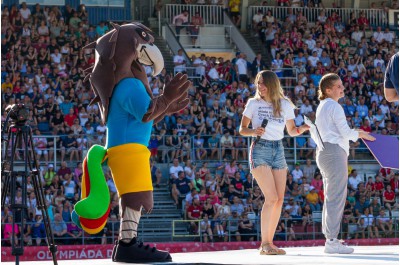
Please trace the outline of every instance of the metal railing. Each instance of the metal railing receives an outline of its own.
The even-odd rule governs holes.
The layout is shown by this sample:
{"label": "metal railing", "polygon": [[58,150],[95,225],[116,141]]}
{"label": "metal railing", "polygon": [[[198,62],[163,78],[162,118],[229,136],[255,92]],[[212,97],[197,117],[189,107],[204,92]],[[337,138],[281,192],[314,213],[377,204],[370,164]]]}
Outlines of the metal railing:
{"label": "metal railing", "polygon": [[194,5],[172,4],[168,4],[163,7],[161,12],[161,16],[159,16],[159,19],[163,18],[167,20],[167,23],[173,23],[172,19],[176,16],[180,14],[186,9],[189,13],[189,17],[193,16],[197,12],[199,12],[201,17],[202,17],[205,24],[211,24],[218,25],[223,24],[223,7],[219,5]]}
{"label": "metal railing", "polygon": [[[221,138],[217,137],[218,140],[217,147],[209,147],[207,140],[213,136],[209,135],[202,135],[203,142],[200,146],[195,144],[196,136],[190,136],[189,140],[190,148],[186,151],[182,145],[178,148],[168,144],[166,140],[172,135],[165,135],[160,138],[158,145],[158,154],[166,162],[171,161],[172,159],[171,155],[173,151],[180,150],[190,152],[190,158],[196,162],[209,161],[222,162],[224,158],[222,155],[224,150],[231,158],[234,152],[238,154],[237,160],[241,162],[247,162],[252,139],[250,137],[232,136],[234,144],[238,138],[242,138],[245,140],[244,147],[223,148],[220,143]],[[298,154],[301,153],[315,152],[315,148],[309,147],[298,147],[296,144],[296,137],[292,137],[286,135],[282,140],[284,144],[287,162],[292,163],[305,160]],[[355,162],[372,163],[377,163],[367,147],[359,147],[350,149],[355,150],[356,158],[349,157],[349,161]],[[56,165],[61,161],[59,153],[61,149],[56,147],[56,139],[63,136],[48,136],[42,135],[40,136],[33,136],[34,139],[40,137],[50,139],[54,142],[53,146],[41,150],[52,151],[53,153],[52,157],[49,157],[49,161],[40,160],[41,163],[50,162]],[[91,147],[89,140],[83,149],[78,150],[84,158],[87,151]],[[207,152],[204,158],[199,159],[197,153],[197,152],[203,150]],[[298,137],[306,138],[306,142],[308,142],[309,135],[303,135]],[[5,147],[5,143],[3,143],[2,151],[2,155],[4,158]],[[218,149],[214,157],[210,156],[215,148]],[[15,163],[23,162],[23,156],[19,160],[16,158]],[[246,156],[243,158],[243,152],[246,151]],[[16,149],[22,151],[21,147]],[[193,71],[195,68],[191,67]],[[8,150],[9,153],[12,150]]]}
{"label": "metal railing", "polygon": [[[200,47],[203,49],[227,49],[231,48],[232,44],[231,36],[232,26],[228,25],[217,25],[205,24],[204,26],[200,26],[196,42],[195,47]],[[193,44],[191,42],[191,37],[192,35],[189,29],[192,25],[189,24],[180,26],[183,27],[185,34],[178,34],[180,35],[175,34],[175,36],[180,38],[181,45],[185,48],[192,48]],[[202,32],[208,28],[217,28],[215,27],[224,28],[224,34],[202,34]],[[182,43],[182,37],[186,36],[190,38],[187,44]],[[215,43],[216,38],[218,40],[222,39],[224,40],[223,44],[220,40],[216,43]],[[169,24],[170,28],[175,28],[175,25]]]}
{"label": "metal railing", "polygon": [[[181,220],[176,219],[170,220],[157,220],[156,226],[154,220],[142,218],[139,224],[138,230],[139,232],[138,236],[140,240],[147,242],[176,242],[183,241],[187,242],[188,239],[203,241],[203,235],[201,229],[201,225],[202,219],[192,220]],[[291,236],[298,240],[307,239],[320,239],[324,238],[321,228],[322,219],[319,217],[313,217],[304,224],[302,218],[294,218],[280,218],[285,225],[286,232],[275,232],[275,240],[286,241],[292,240]],[[90,244],[112,244],[118,237],[120,221],[108,221],[106,227],[99,233],[95,235],[91,235],[86,233],[81,230],[82,234],[78,237],[74,238],[67,234],[61,237],[56,235],[54,238],[58,244],[64,245],[78,243],[83,245]],[[216,220],[210,219],[209,221],[223,225],[224,233],[223,238],[220,238],[213,228],[212,238],[217,241],[221,241],[231,242],[237,234],[240,218],[233,218],[231,217],[225,220]],[[367,229],[361,230],[357,223],[345,223],[342,221],[339,237],[347,239],[354,238],[357,233],[365,232],[366,238],[372,238]],[[260,221],[259,216],[253,214],[248,218],[253,224],[253,228],[251,232],[245,233],[243,231],[239,232],[240,236],[253,237],[254,241],[259,241],[261,237]],[[379,235],[391,238],[398,238],[399,234],[398,215],[391,217],[393,225],[393,235],[386,235],[383,231],[379,231]],[[31,234],[27,236],[23,237],[26,245],[35,245],[36,238],[31,228]],[[3,246],[9,245],[9,239],[2,237],[1,244]],[[197,230],[193,232],[190,226],[191,221],[197,224]],[[44,245],[45,242],[45,233],[39,237]],[[27,222],[26,224],[32,226],[36,222]],[[1,226],[10,225],[12,224],[5,222]],[[374,217],[374,226],[376,223],[377,217]],[[16,223],[19,227],[20,232],[20,224]],[[291,223],[293,225],[287,226]]]}
{"label": "metal railing", "polygon": [[371,25],[378,26],[386,26],[388,21],[388,13],[380,9],[365,9],[343,8],[313,8],[291,7],[265,6],[249,6],[247,11],[248,13],[247,25],[252,25],[252,21],[254,14],[257,14],[257,10],[261,9],[265,15],[269,11],[271,11],[273,16],[278,20],[283,21],[285,17],[289,14],[289,9],[293,10],[293,15],[300,11],[306,17],[308,22],[316,22],[317,18],[322,10],[324,10],[327,17],[329,17],[334,11],[342,18],[342,22],[346,23],[350,18],[353,11],[358,19],[360,13],[363,12],[368,19]]}

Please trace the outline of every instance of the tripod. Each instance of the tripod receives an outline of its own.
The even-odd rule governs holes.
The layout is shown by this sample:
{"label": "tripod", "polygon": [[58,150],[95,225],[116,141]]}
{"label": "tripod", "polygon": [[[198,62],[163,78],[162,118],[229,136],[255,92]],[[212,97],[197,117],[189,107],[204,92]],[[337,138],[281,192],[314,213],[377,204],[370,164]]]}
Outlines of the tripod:
{"label": "tripod", "polygon": [[[39,166],[33,146],[33,139],[30,125],[13,123],[9,126],[8,135],[2,167],[2,173],[4,177],[4,187],[1,198],[1,206],[4,207],[6,203],[6,198],[9,191],[10,193],[10,207],[14,215],[18,212],[20,213],[21,226],[19,236],[19,243],[16,242],[16,232],[14,227],[16,222],[15,218],[12,219],[12,234],[11,238],[12,254],[16,259],[16,265],[19,265],[19,256],[22,256],[24,252],[24,247],[23,232],[25,213],[27,209],[27,177],[31,176],[32,182],[37,203],[37,208],[41,211],[43,218],[48,246],[51,253],[54,265],[58,265],[56,257],[57,247],[54,242],[54,238],[51,227],[44,194],[38,169]],[[15,163],[14,159],[17,153],[17,146],[23,148],[24,171],[14,172]],[[16,202],[17,178],[18,175],[22,176],[19,184],[22,190],[22,199]],[[11,144],[11,153],[8,152]]]}

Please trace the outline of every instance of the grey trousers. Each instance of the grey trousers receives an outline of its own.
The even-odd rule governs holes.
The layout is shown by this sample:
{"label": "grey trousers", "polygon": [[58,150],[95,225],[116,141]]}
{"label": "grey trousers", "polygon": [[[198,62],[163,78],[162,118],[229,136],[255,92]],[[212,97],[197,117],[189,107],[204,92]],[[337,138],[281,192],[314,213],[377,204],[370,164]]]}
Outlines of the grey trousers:
{"label": "grey trousers", "polygon": [[322,215],[322,231],[326,238],[329,239],[337,238],[339,233],[347,194],[348,172],[348,157],[345,151],[338,145],[324,142],[325,147],[323,151],[317,150],[316,159],[317,165],[321,172],[323,179],[324,196],[325,196]]}

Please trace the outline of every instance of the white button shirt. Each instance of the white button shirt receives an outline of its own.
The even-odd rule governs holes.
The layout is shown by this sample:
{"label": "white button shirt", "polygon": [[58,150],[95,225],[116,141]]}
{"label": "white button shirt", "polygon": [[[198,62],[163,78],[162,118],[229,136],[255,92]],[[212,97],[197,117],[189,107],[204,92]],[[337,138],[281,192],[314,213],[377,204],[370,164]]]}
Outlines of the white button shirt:
{"label": "white button shirt", "polygon": [[350,129],[347,123],[344,111],[341,105],[337,102],[330,98],[328,98],[321,101],[317,109],[316,114],[316,122],[315,122],[321,136],[323,142],[326,142],[334,144],[338,144],[349,156],[349,140],[352,140],[354,142],[358,140],[359,134],[356,130]]}

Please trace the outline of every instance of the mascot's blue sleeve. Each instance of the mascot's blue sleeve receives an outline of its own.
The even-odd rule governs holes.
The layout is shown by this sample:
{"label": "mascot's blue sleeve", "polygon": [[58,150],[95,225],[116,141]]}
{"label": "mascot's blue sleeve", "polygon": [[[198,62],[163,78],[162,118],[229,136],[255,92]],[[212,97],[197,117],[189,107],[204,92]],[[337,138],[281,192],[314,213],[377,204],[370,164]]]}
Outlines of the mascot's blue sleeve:
{"label": "mascot's blue sleeve", "polygon": [[140,80],[133,78],[127,78],[122,80],[117,86],[118,87],[117,91],[113,97],[117,96],[117,99],[120,103],[122,108],[127,112],[134,116],[136,119],[141,121],[144,115],[147,111],[151,100],[143,84]]}
{"label": "mascot's blue sleeve", "polygon": [[120,81],[114,89],[110,104],[107,125],[107,148],[129,143],[139,143],[147,146],[150,138],[153,122],[151,121],[146,123],[142,122],[142,118],[148,110],[151,100],[143,84],[140,80],[133,78],[127,78]]}

